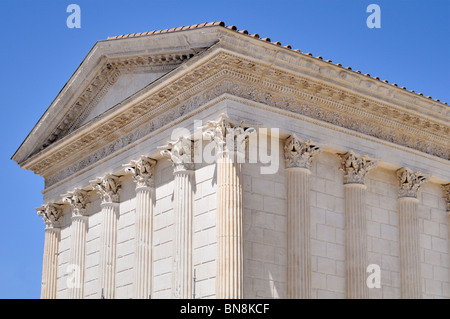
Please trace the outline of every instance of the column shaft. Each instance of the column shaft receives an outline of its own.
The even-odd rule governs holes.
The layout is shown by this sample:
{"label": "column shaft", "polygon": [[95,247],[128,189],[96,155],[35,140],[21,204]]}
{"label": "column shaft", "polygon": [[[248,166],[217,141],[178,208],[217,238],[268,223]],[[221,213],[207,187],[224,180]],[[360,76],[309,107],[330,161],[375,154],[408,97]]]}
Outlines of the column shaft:
{"label": "column shaft", "polygon": [[418,212],[418,201],[416,198],[408,197],[400,197],[398,201],[399,213],[399,241],[400,249],[401,297],[407,299],[421,299],[422,297],[420,265],[420,254],[419,237],[418,220],[417,216]]}
{"label": "column shaft", "polygon": [[150,297],[152,290],[152,242],[153,220],[153,187],[137,187],[136,190],[136,228],[135,277],[134,298],[139,299],[147,299]]}
{"label": "column shaft", "polygon": [[290,168],[286,170],[287,174],[287,262],[288,266],[287,271],[287,298],[297,299],[299,298],[306,299],[310,298],[311,292],[311,261],[310,238],[310,208],[309,179],[310,171],[305,168]]}
{"label": "column shaft", "polygon": [[103,295],[105,299],[114,299],[115,295],[116,258],[117,236],[118,212],[118,203],[107,202],[102,204],[102,210],[103,219],[102,224],[102,241],[101,250],[100,273],[100,287],[103,291]]}
{"label": "column shaft", "polygon": [[58,259],[58,254],[60,235],[60,228],[46,228],[45,231],[44,257],[43,260],[43,271],[41,291],[41,299],[55,299],[57,290],[57,281]]}
{"label": "column shaft", "polygon": [[84,216],[73,216],[72,219],[71,249],[70,258],[70,263],[72,267],[73,273],[72,281],[70,283],[71,287],[69,287],[69,298],[76,299],[84,299],[84,285],[85,271],[86,249],[86,238],[88,217]]}
{"label": "column shaft", "polygon": [[367,233],[365,201],[365,192],[366,186],[362,184],[344,184],[345,206],[346,250],[346,288],[347,298],[352,299],[364,299],[368,298],[368,290],[366,282],[367,272],[366,274],[367,264]]}
{"label": "column shaft", "polygon": [[218,248],[217,264],[218,268],[216,283],[216,298],[238,299],[243,297],[243,240],[242,231],[243,219],[242,196],[241,171],[241,164],[237,162],[235,154],[233,159],[229,157],[233,154],[231,151],[231,155],[225,155],[218,159],[217,166],[218,199],[217,216]]}
{"label": "column shaft", "polygon": [[191,176],[194,171],[181,171],[175,173],[174,184],[174,198],[175,230],[174,281],[173,291],[174,297],[183,299],[192,298],[192,284],[193,276],[192,253],[192,237],[193,231],[192,227],[193,217],[193,212],[192,208],[193,202],[192,185]]}

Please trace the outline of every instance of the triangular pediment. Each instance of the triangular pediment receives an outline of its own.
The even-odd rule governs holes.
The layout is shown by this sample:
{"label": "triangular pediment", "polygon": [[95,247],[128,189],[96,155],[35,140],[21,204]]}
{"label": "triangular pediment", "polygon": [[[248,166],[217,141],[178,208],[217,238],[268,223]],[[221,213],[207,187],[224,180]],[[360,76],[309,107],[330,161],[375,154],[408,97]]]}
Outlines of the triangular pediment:
{"label": "triangular pediment", "polygon": [[156,70],[145,72],[137,70],[134,72],[125,73],[118,75],[114,83],[110,84],[110,83],[105,84],[105,88],[99,94],[96,101],[92,103],[89,108],[86,108],[75,122],[71,129],[74,130],[97,117],[114,106],[145,87],[162,76],[166,74],[169,70]]}
{"label": "triangular pediment", "polygon": [[13,159],[19,163],[47,148],[48,146],[70,134],[91,121],[95,120],[113,107],[130,97],[200,53],[218,41],[214,28],[203,28],[203,30],[191,30],[182,36],[176,33],[163,35],[144,36],[135,38],[101,41],[97,42],[36,125],[13,157]]}
{"label": "triangular pediment", "polygon": [[[44,176],[51,175],[53,171],[79,159],[79,151],[83,149],[91,152],[97,148],[102,152],[102,145],[128,132],[131,140],[152,132],[157,125],[163,125],[164,120],[174,119],[190,109],[180,102],[192,98],[192,107],[199,105],[196,94],[202,95],[201,101],[218,97],[222,94],[228,94],[278,108],[286,107],[286,111],[299,113],[304,116],[331,123],[385,140],[414,148],[445,158],[449,157],[441,137],[448,132],[446,105],[423,97],[418,97],[399,88],[329,63],[257,38],[226,29],[214,28],[168,33],[160,37],[156,35],[117,39],[94,47],[13,157],[21,166]],[[399,126],[410,128],[411,133],[397,134]],[[426,134],[427,144],[416,142],[419,137]],[[135,135],[132,130],[138,130],[143,124],[147,129]],[[379,119],[379,128],[374,129],[375,119]],[[362,125],[362,113],[369,122]],[[390,132],[386,127],[386,123],[391,123]],[[99,159],[95,153],[92,158]]]}

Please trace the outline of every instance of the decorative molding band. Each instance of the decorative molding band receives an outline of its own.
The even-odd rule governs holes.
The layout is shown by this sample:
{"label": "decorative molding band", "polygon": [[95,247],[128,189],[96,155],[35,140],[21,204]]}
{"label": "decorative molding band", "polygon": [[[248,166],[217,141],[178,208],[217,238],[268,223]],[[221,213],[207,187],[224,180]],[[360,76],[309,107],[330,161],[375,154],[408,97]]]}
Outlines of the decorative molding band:
{"label": "decorative molding band", "polygon": [[377,161],[369,158],[368,156],[361,156],[357,154],[352,151],[342,154],[338,154],[341,159],[341,165],[340,169],[344,174],[344,184],[364,184],[364,178],[369,170],[377,166]]}
{"label": "decorative molding band", "polygon": [[428,181],[429,177],[419,172],[414,172],[406,166],[397,170],[397,174],[400,190],[399,188],[398,198],[404,197],[408,197],[417,198],[417,194],[419,189],[423,183]]}
{"label": "decorative molding band", "polygon": [[289,138],[286,139],[284,147],[284,157],[286,165],[286,168],[290,168],[297,167],[301,168],[310,169],[311,164],[313,157],[322,151],[321,147],[313,144],[311,140],[304,141],[299,138],[293,133]]}

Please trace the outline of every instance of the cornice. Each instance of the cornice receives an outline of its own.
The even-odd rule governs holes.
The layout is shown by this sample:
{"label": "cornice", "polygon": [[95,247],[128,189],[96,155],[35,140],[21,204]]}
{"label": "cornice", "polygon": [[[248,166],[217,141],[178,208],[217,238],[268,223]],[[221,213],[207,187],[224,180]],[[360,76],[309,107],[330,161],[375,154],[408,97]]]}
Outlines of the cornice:
{"label": "cornice", "polygon": [[77,160],[74,150],[88,149],[92,152],[117,139],[128,139],[130,144],[138,137],[126,134],[150,119],[159,115],[163,125],[185,113],[187,106],[182,103],[202,91],[195,107],[225,93],[231,94],[292,112],[301,114],[339,126],[354,130],[377,138],[409,147],[425,153],[447,159],[449,158],[449,148],[445,138],[449,133],[449,126],[443,119],[434,121],[425,115],[419,117],[412,111],[401,107],[380,102],[372,97],[364,96],[320,80],[314,81],[301,74],[294,74],[290,71],[278,69],[248,59],[217,47],[198,59],[195,66],[187,65],[175,75],[166,77],[157,81],[138,94],[131,97],[113,108],[94,121],[76,130],[64,138],[49,146],[48,150],[24,163],[24,167],[46,176],[52,175],[50,169],[57,168],[64,160],[64,167]]}
{"label": "cornice", "polygon": [[[339,86],[350,88],[357,93],[365,95],[376,95],[382,101],[405,107],[412,111],[417,111],[421,114],[430,116],[438,119],[443,117],[450,118],[450,107],[445,103],[424,96],[413,91],[408,91],[403,87],[399,87],[395,84],[391,84],[387,81],[382,81],[377,77],[372,78],[369,74],[363,74],[359,71],[355,71],[349,67],[345,68],[338,64],[333,64],[331,60],[323,60],[322,57],[313,57],[310,53],[305,54],[298,50],[292,50],[289,45],[283,47],[278,43],[273,43],[245,34],[236,34],[236,31],[224,28],[220,28],[219,37],[224,47],[237,54],[260,61],[266,61],[271,65],[285,69],[290,70],[294,73],[300,72],[305,76],[312,76],[312,79],[321,79]],[[256,47],[265,48],[259,50]],[[251,56],[247,53],[251,51]]]}

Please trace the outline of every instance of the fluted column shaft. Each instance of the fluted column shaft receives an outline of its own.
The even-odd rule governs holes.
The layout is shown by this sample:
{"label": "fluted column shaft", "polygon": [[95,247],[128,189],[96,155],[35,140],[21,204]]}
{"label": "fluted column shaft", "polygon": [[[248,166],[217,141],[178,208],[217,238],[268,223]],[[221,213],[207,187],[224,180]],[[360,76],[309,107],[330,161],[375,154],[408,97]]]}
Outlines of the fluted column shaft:
{"label": "fluted column shaft", "polygon": [[153,174],[157,162],[149,157],[142,155],[139,160],[134,160],[124,166],[126,174],[131,174],[136,184],[136,209],[135,232],[135,244],[134,275],[133,297],[136,299],[146,299],[150,298],[152,291],[152,270],[153,266],[152,253],[153,213],[154,181]]}
{"label": "fluted column shaft", "polygon": [[286,169],[287,177],[287,266],[287,298],[298,299],[308,299],[311,295],[311,259],[310,236],[310,205],[309,182],[309,176],[311,173],[309,169],[295,167]]}
{"label": "fluted column shaft", "polygon": [[347,297],[351,299],[368,298],[368,290],[366,282],[367,272],[367,239],[366,208],[365,194],[366,186],[362,184],[344,184],[345,208],[346,243],[345,247],[346,255],[346,275]]}
{"label": "fluted column shaft", "polygon": [[203,136],[210,138],[215,142],[217,161],[217,234],[217,244],[218,248],[217,257],[216,297],[231,299],[243,298],[244,289],[243,284],[243,215],[241,163],[245,162],[245,148],[250,136],[257,133],[256,129],[249,126],[242,121],[234,121],[223,114],[215,121],[209,121],[204,128]]}
{"label": "fluted column shaft", "polygon": [[76,299],[84,299],[84,285],[85,271],[86,249],[86,243],[87,227],[88,217],[86,216],[76,215],[72,217],[72,229],[71,240],[70,263],[73,268],[73,277],[71,283],[71,287],[69,287],[69,298]]}
{"label": "fluted column shaft", "polygon": [[420,259],[420,247],[418,221],[418,202],[417,195],[422,183],[428,181],[429,177],[424,175],[419,172],[414,172],[407,167],[403,167],[397,170],[397,174],[399,185],[398,202],[399,224],[400,271],[401,283],[401,297],[405,299],[422,299],[422,291]]}
{"label": "fluted column shaft", "polygon": [[217,264],[216,297],[222,299],[237,299],[243,297],[243,218],[242,189],[241,164],[237,162],[236,156],[236,152],[230,152],[220,157],[217,162],[217,176],[218,198],[217,217],[218,249]]}
{"label": "fluted column shaft", "polygon": [[58,253],[60,237],[60,228],[47,227],[45,230],[44,257],[43,260],[43,270],[41,292],[41,299],[56,299],[57,285],[58,259]]}
{"label": "fluted column shaft", "polygon": [[418,217],[418,201],[416,198],[408,197],[402,197],[398,199],[399,221],[399,235],[400,257],[401,293],[401,297],[407,299],[418,299],[422,298],[421,278],[420,267],[420,255]]}
{"label": "fluted column shaft", "polygon": [[115,297],[116,262],[117,232],[119,209],[119,203],[105,202],[101,204],[102,208],[102,214],[103,218],[102,223],[102,233],[100,258],[100,287],[103,291],[103,295],[105,299],[114,299]]}
{"label": "fluted column shaft", "polygon": [[368,299],[367,274],[368,258],[367,245],[366,198],[365,200],[366,187],[364,183],[365,177],[369,170],[377,166],[377,161],[371,159],[367,156],[362,156],[351,151],[344,154],[338,154],[341,158],[341,166],[340,170],[344,172],[344,176],[343,180],[344,184],[345,210],[345,234],[346,238],[345,243],[346,275],[346,298],[351,299]]}
{"label": "fluted column shaft", "polygon": [[134,298],[139,299],[148,299],[152,291],[152,243],[153,221],[153,197],[154,187],[138,186],[136,189],[136,244],[135,267],[135,275]]}
{"label": "fluted column shaft", "polygon": [[189,170],[183,170],[174,172],[174,200],[175,230],[175,243],[174,272],[173,297],[183,299],[192,298],[193,286],[192,287],[193,275],[192,253],[193,219],[193,209],[192,176],[195,171]]}

